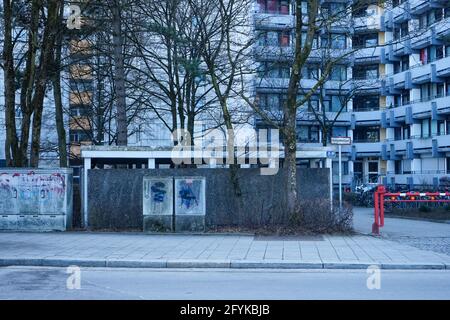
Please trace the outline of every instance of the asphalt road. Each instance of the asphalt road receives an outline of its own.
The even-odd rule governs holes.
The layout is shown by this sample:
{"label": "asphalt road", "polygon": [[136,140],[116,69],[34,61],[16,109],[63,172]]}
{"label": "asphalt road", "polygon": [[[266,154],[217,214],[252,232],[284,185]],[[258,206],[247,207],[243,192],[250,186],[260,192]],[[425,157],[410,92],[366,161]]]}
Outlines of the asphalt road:
{"label": "asphalt road", "polygon": [[450,270],[405,271],[395,270],[380,270],[380,289],[368,289],[367,280],[370,275],[364,270],[232,270],[206,269],[202,270],[174,269],[129,269],[85,268],[80,270],[80,289],[68,289],[67,281],[70,276],[69,286],[77,286],[77,281],[73,277],[74,273],[68,275],[65,268],[28,267],[2,267],[0,271],[0,299],[171,299],[326,299],[450,299]]}

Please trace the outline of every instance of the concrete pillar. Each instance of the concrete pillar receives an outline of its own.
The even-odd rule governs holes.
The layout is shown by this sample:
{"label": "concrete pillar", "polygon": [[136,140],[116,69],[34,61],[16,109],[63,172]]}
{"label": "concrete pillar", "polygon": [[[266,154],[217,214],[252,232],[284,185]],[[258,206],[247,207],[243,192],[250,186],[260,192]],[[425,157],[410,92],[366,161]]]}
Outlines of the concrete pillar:
{"label": "concrete pillar", "polygon": [[83,224],[84,228],[88,228],[88,170],[91,169],[91,158],[84,158],[83,179]]}

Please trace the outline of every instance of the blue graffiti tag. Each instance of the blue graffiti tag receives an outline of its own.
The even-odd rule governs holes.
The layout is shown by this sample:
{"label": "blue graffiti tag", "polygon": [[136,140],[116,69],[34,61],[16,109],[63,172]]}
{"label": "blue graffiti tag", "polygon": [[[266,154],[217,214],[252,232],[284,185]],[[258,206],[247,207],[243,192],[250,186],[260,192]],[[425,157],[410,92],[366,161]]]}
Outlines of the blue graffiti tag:
{"label": "blue graffiti tag", "polygon": [[195,204],[196,205],[198,205],[198,201],[190,185],[186,184],[183,184],[180,191],[179,190],[179,195],[181,199],[181,206],[185,205],[187,209],[188,209]]}
{"label": "blue graffiti tag", "polygon": [[165,187],[166,187],[164,183],[162,182],[157,182],[153,184],[151,188],[153,199],[154,202],[164,202],[166,192]]}

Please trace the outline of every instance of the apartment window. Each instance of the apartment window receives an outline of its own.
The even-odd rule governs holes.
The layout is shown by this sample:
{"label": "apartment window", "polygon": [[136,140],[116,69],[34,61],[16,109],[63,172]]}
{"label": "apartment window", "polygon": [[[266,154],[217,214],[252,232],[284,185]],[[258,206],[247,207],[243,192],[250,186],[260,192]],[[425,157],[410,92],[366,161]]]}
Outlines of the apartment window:
{"label": "apartment window", "polygon": [[395,174],[402,174],[402,161],[400,160],[395,160],[394,165],[395,167],[394,171],[395,169]]}
{"label": "apartment window", "polygon": [[408,35],[409,33],[408,26],[408,22],[404,22],[399,25],[399,27],[395,28],[394,28],[393,32],[394,40],[398,40]]}
{"label": "apartment window", "polygon": [[446,95],[450,95],[450,78],[446,78],[445,84],[446,90]]}
{"label": "apartment window", "polygon": [[406,105],[408,105],[410,102],[410,95],[409,90],[402,89],[399,94],[394,97],[395,108],[396,107]]}
{"label": "apartment window", "polygon": [[394,140],[399,141],[397,140],[402,140],[402,128],[400,127],[395,127],[394,130]]}
{"label": "apartment window", "polygon": [[428,27],[436,22],[441,21],[444,17],[444,10],[443,8],[439,8],[437,9],[431,10],[419,16],[419,29],[423,29]]}
{"label": "apartment window", "polygon": [[392,6],[393,8],[398,6],[404,2],[406,0],[392,0]]}
{"label": "apartment window", "polygon": [[378,45],[378,33],[367,33],[365,34],[358,34],[353,37],[352,42],[353,47],[356,48],[374,47]]}
{"label": "apartment window", "polygon": [[[318,48],[318,37],[317,35],[313,37],[311,45],[313,49]],[[306,46],[305,45],[307,42],[307,33],[302,33],[302,37],[301,42],[302,40],[302,46]]]}
{"label": "apartment window", "polygon": [[70,138],[70,142],[79,142],[88,141],[90,140],[90,136],[86,132],[78,130],[74,130],[76,131],[70,131],[70,135],[69,133]]}
{"label": "apartment window", "polygon": [[431,98],[432,94],[432,87],[430,83],[426,83],[421,85],[420,88],[421,101],[427,101]]}
{"label": "apartment window", "polygon": [[359,126],[361,127],[356,127],[353,133],[355,142],[379,142],[380,136],[380,132],[379,127],[375,126]]}
{"label": "apartment window", "polygon": [[[312,95],[308,101],[303,104],[303,106],[308,108],[306,109],[311,112],[312,112],[312,109],[317,110],[319,110],[319,96],[317,95]],[[298,104],[302,102],[304,99],[304,95],[297,95],[297,102]]]}
{"label": "apartment window", "polygon": [[343,65],[336,65],[332,67],[332,68],[330,76],[330,80],[340,81],[344,81],[347,80],[347,67]]}
{"label": "apartment window", "polygon": [[341,34],[329,33],[321,37],[321,43],[323,48],[340,49],[346,49],[346,36]]}
{"label": "apartment window", "polygon": [[296,132],[296,136],[297,142],[302,143],[306,143],[308,142],[315,143],[319,142],[319,128],[316,126],[314,126],[298,125],[297,128]]}
{"label": "apartment window", "polygon": [[356,111],[366,111],[379,110],[379,95],[358,95],[353,98],[353,110]]}
{"label": "apartment window", "polygon": [[346,15],[346,8],[345,3],[335,2],[327,2],[322,5],[322,12],[324,17],[332,17],[336,19],[337,18],[342,17]]}
{"label": "apartment window", "polygon": [[403,135],[403,139],[409,139],[411,138],[411,134],[410,134],[411,132],[410,127],[409,125],[405,125],[403,126],[402,127]]}
{"label": "apartment window", "polygon": [[70,110],[70,115],[73,117],[86,117],[90,115],[90,109],[85,107],[71,107]]}
{"label": "apartment window", "polygon": [[407,54],[406,56],[402,56],[400,59],[400,61],[395,61],[393,65],[394,67],[394,74],[405,71],[409,69],[409,57]]}
{"label": "apartment window", "polygon": [[358,65],[353,68],[353,78],[355,79],[359,79],[368,80],[377,79],[379,75],[378,72],[378,68],[379,70],[378,64],[372,64],[370,65]]}
{"label": "apartment window", "polygon": [[290,77],[290,70],[289,66],[281,64],[268,62],[261,62],[258,69],[258,74],[260,78],[285,78],[285,79]]}
{"label": "apartment window", "polygon": [[344,103],[344,97],[342,96],[335,95],[331,95],[329,96],[325,96],[323,101],[325,110],[329,112],[335,112],[346,111],[346,106]]}
{"label": "apartment window", "polygon": [[319,70],[319,66],[316,64],[308,64],[307,66],[302,69],[302,74],[303,78],[308,79],[318,79]]}
{"label": "apartment window", "polygon": [[411,164],[412,161],[409,159],[406,159],[402,160],[402,174],[411,174],[412,171],[411,168],[412,167]]}
{"label": "apartment window", "polygon": [[445,124],[445,120],[438,120],[437,123],[437,135],[444,135],[446,134],[445,129],[446,128]]}
{"label": "apartment window", "polygon": [[332,137],[346,137],[347,135],[347,131],[346,127],[341,127],[337,126],[332,128]]}
{"label": "apartment window", "polygon": [[423,138],[427,138],[431,137],[431,119],[429,118],[427,119],[423,119],[421,123],[421,137]]}
{"label": "apartment window", "polygon": [[289,1],[287,0],[258,0],[259,8],[260,6],[260,11],[261,13],[282,14],[286,15],[289,14]]}
{"label": "apartment window", "polygon": [[258,41],[260,46],[272,46],[285,47],[290,45],[290,33],[287,31],[270,31],[266,32],[260,32]]}

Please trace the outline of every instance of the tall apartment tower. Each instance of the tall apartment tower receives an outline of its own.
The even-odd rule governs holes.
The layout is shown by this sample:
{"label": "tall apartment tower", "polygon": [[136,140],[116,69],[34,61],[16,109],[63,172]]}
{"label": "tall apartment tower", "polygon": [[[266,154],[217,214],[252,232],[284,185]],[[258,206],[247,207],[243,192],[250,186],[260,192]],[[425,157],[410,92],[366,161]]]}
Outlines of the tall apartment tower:
{"label": "tall apartment tower", "polygon": [[382,127],[386,128],[386,139],[384,143],[382,157],[387,160],[386,183],[413,185],[430,184],[437,185],[442,177],[450,172],[450,5],[450,1],[440,0],[419,1],[415,0],[406,1],[394,0],[382,17],[382,26],[386,35],[386,47],[382,57],[386,72],[382,85],[382,92],[386,99],[387,108],[382,114]]}
{"label": "tall apartment tower", "polygon": [[[350,28],[331,27],[329,37],[322,32],[318,34],[313,50],[323,48],[325,43],[331,51],[351,50],[350,59],[343,59],[333,70],[325,86],[326,90],[313,97],[307,107],[323,109],[331,119],[336,111],[342,110],[334,125],[331,136],[348,136],[352,138],[352,145],[344,148],[343,163],[344,183],[350,186],[368,182],[406,185],[412,187],[424,184],[438,186],[440,178],[450,172],[450,1],[438,0],[381,1],[373,0],[354,1],[342,0],[322,0],[319,11],[337,12],[346,6],[351,8]],[[282,0],[256,0],[255,27],[262,35],[258,44],[262,47],[273,47],[272,52],[286,52],[292,45],[293,1]],[[255,55],[265,76],[255,82],[255,88],[260,105],[272,110],[280,109],[289,78],[290,66],[276,55],[267,54],[265,49],[266,54]],[[322,146],[321,128],[314,119],[303,114],[297,117],[297,146]],[[302,71],[302,88],[311,88],[320,72],[320,63],[312,53],[306,67]],[[299,166],[316,166],[316,159],[304,160],[298,159]],[[265,125],[263,119],[256,119],[255,126],[262,129]],[[348,99],[341,98],[353,89]],[[350,89],[346,88],[342,83],[350,83]],[[337,162],[332,169],[337,171]]]}

